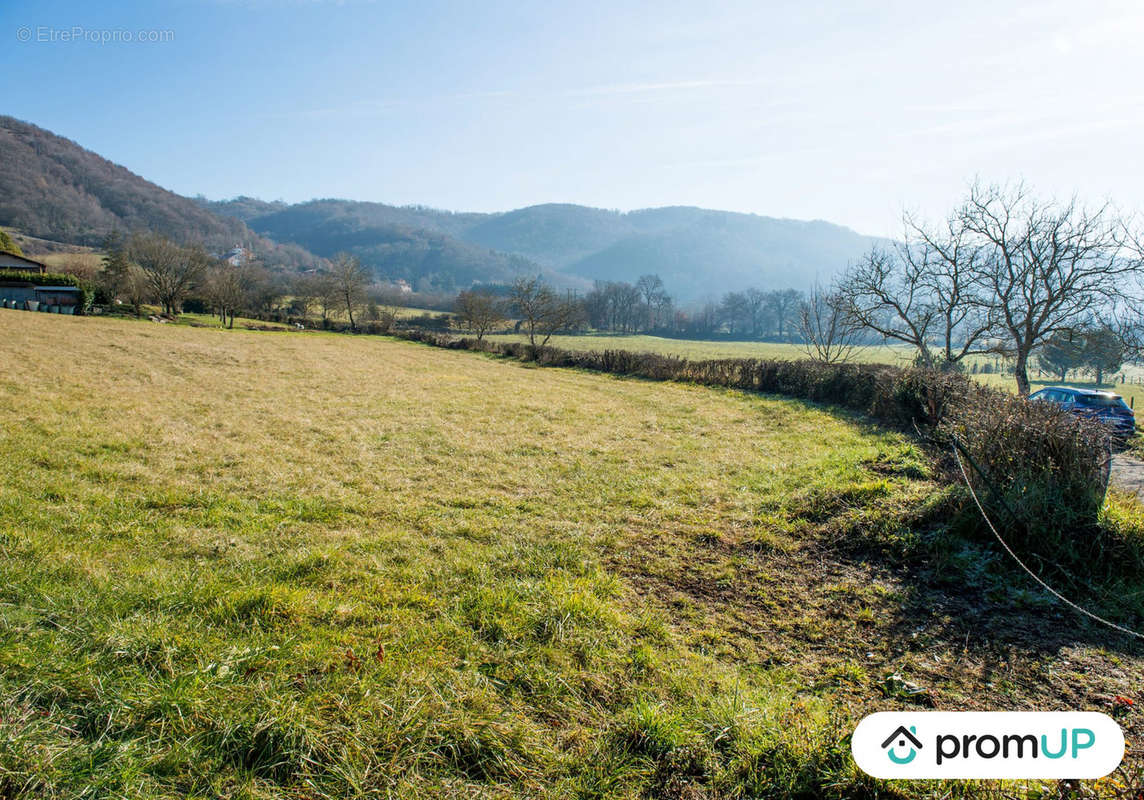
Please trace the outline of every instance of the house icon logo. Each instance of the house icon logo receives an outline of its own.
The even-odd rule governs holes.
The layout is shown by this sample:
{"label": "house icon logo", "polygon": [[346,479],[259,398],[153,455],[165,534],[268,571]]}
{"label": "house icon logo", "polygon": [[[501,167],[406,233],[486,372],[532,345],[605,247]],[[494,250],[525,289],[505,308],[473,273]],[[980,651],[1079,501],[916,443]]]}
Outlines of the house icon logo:
{"label": "house icon logo", "polygon": [[[886,750],[887,757],[894,763],[901,765],[907,764],[913,761],[917,754],[917,750],[922,749],[922,744],[916,735],[916,726],[911,726],[907,729],[904,725],[900,725],[893,733],[882,742],[881,747]],[[894,748],[905,748],[908,742],[910,746],[908,754],[904,756],[898,755]]]}

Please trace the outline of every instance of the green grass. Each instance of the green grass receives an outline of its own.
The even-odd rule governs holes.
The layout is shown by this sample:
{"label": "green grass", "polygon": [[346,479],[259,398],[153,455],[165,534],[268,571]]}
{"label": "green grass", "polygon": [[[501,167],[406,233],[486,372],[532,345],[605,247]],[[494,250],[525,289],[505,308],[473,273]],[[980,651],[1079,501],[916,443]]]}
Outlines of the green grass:
{"label": "green grass", "polygon": [[[866,711],[911,706],[881,689],[890,673],[924,685],[940,708],[1101,708],[1101,696],[1135,693],[1144,678],[1141,652],[1068,616],[1012,573],[991,568],[991,551],[953,537],[942,526],[947,489],[934,481],[929,458],[907,439],[827,409],[777,398],[549,369],[374,337],[270,334],[0,311],[0,712],[0,796],[251,797],[421,796],[682,797],[924,795],[949,787],[876,785],[856,772],[846,751],[848,727]],[[1109,510],[1128,535],[1139,535],[1139,505],[1116,497]],[[1133,715],[1124,721],[1132,744],[1141,731]]]}
{"label": "green grass", "polygon": [[[692,359],[753,358],[793,360],[808,357],[803,345],[787,343],[744,341],[711,341],[680,339],[643,335],[590,334],[586,335],[554,335],[549,342],[551,346],[574,350],[600,351],[609,349],[659,353]],[[861,359],[872,362],[904,365],[911,362],[914,354],[908,348],[886,345],[862,348]],[[495,334],[488,337],[493,340],[527,342],[527,336],[515,334]]]}
{"label": "green grass", "polygon": [[[219,329],[223,329],[227,327],[217,315],[209,313],[180,313],[174,320],[175,324]],[[234,329],[273,330],[296,330],[293,326],[287,324],[236,316],[233,323]],[[158,309],[148,309],[154,313],[158,313]]]}
{"label": "green grass", "polygon": [[[549,343],[553,346],[571,350],[598,351],[610,349],[658,353],[692,359],[749,358],[791,360],[809,357],[803,345],[788,343],[744,341],[711,341],[678,339],[644,335],[623,335],[591,334],[587,335],[553,336]],[[914,349],[899,345],[876,345],[859,348],[855,357],[857,361],[905,366],[913,363]],[[1135,405],[1144,402],[1144,385],[1133,383],[1108,382],[1098,385],[1094,382],[1074,375],[1065,384],[1072,386],[1094,388],[1116,392]],[[974,376],[984,383],[1015,392],[1015,380],[1011,374],[993,373]],[[1036,374],[1035,369],[1030,376],[1034,391],[1045,386],[1060,385],[1060,381]],[[1001,365],[997,357],[971,356],[967,361],[968,366]],[[1144,370],[1135,365],[1126,365],[1122,372],[1130,381],[1144,379]],[[487,337],[493,340],[527,342],[526,335],[498,334]]]}

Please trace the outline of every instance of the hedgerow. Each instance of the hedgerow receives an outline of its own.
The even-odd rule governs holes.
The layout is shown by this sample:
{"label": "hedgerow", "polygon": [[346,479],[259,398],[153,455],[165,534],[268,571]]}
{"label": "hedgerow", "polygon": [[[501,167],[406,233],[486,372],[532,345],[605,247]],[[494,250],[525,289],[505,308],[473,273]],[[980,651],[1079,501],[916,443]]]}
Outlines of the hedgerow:
{"label": "hedgerow", "polygon": [[834,405],[897,428],[914,431],[937,449],[948,480],[961,480],[951,448],[957,441],[978,494],[1019,546],[1030,548],[1045,563],[1074,565],[1124,550],[1124,542],[1112,540],[1098,524],[1108,480],[1109,443],[1106,429],[1046,404],[1034,402],[979,384],[963,374],[877,364],[828,364],[807,360],[735,359],[698,360],[621,350],[573,351],[554,347],[463,338],[417,328],[393,331],[400,338],[446,348],[485,352],[546,366],[568,367],[661,381],[676,381],[781,395]]}

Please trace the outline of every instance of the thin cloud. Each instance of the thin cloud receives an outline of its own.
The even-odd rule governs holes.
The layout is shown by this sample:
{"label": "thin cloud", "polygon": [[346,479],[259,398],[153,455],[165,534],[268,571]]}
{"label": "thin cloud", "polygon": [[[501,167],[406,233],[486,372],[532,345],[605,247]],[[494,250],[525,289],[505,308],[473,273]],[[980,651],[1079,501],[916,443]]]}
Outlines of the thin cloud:
{"label": "thin cloud", "polygon": [[573,89],[564,92],[568,96],[599,96],[698,90],[704,89],[746,87],[762,85],[765,81],[735,80],[682,80],[662,82],[615,84]]}

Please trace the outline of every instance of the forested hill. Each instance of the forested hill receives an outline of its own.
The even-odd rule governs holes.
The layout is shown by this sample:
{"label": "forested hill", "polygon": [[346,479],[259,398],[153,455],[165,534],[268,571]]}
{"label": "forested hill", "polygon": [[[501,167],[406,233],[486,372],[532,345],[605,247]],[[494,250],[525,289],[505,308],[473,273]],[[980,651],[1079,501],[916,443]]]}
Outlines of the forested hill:
{"label": "forested hill", "polygon": [[255,235],[241,220],[212,212],[193,200],[167,190],[61,136],[8,116],[0,116],[0,225],[34,237],[72,244],[97,246],[110,231],[130,232],[145,230],[156,231],[182,242],[196,242],[218,251],[241,243],[271,257],[281,267],[298,268],[318,263],[314,256],[295,246],[283,247]]}
{"label": "forested hill", "polygon": [[474,275],[494,282],[516,272],[546,270],[569,285],[582,285],[597,279],[633,281],[643,273],[658,273],[678,300],[687,300],[751,286],[771,288],[805,288],[816,280],[826,281],[876,241],[826,221],[807,222],[688,207],[646,209],[625,213],[568,204],[544,204],[496,214],[446,212],[422,207],[398,207],[377,203],[326,199],[291,205],[238,198],[205,204],[214,211],[244,219],[256,232],[279,241],[292,241],[322,256],[347,249],[376,264],[384,275],[449,283],[463,286]]}
{"label": "forested hill", "polygon": [[202,239],[212,244],[231,245],[246,233],[244,225],[236,219],[219,216],[203,208],[190,199],[175,194],[72,142],[38,127],[4,115],[0,120],[0,223],[33,236],[79,244],[97,244],[109,231],[156,230],[178,239]]}
{"label": "forested hill", "polygon": [[588,279],[635,280],[641,273],[658,273],[677,296],[686,299],[754,286],[766,288],[806,288],[816,280],[827,281],[877,241],[840,226],[820,221],[809,222],[690,207],[664,207],[622,213],[571,205],[541,205],[493,216],[465,235],[469,240],[509,252],[518,252],[564,272]]}
{"label": "forested hill", "polygon": [[242,217],[258,233],[279,242],[292,242],[326,258],[344,250],[358,256],[366,264],[371,265],[384,280],[404,279],[420,291],[455,291],[479,283],[507,283],[520,274],[545,273],[558,285],[583,288],[588,282],[562,276],[520,255],[506,254],[458,237],[486,215],[450,213],[414,207],[397,207],[376,203],[335,200],[316,200],[289,206],[246,198],[232,200],[205,204],[213,211]]}

